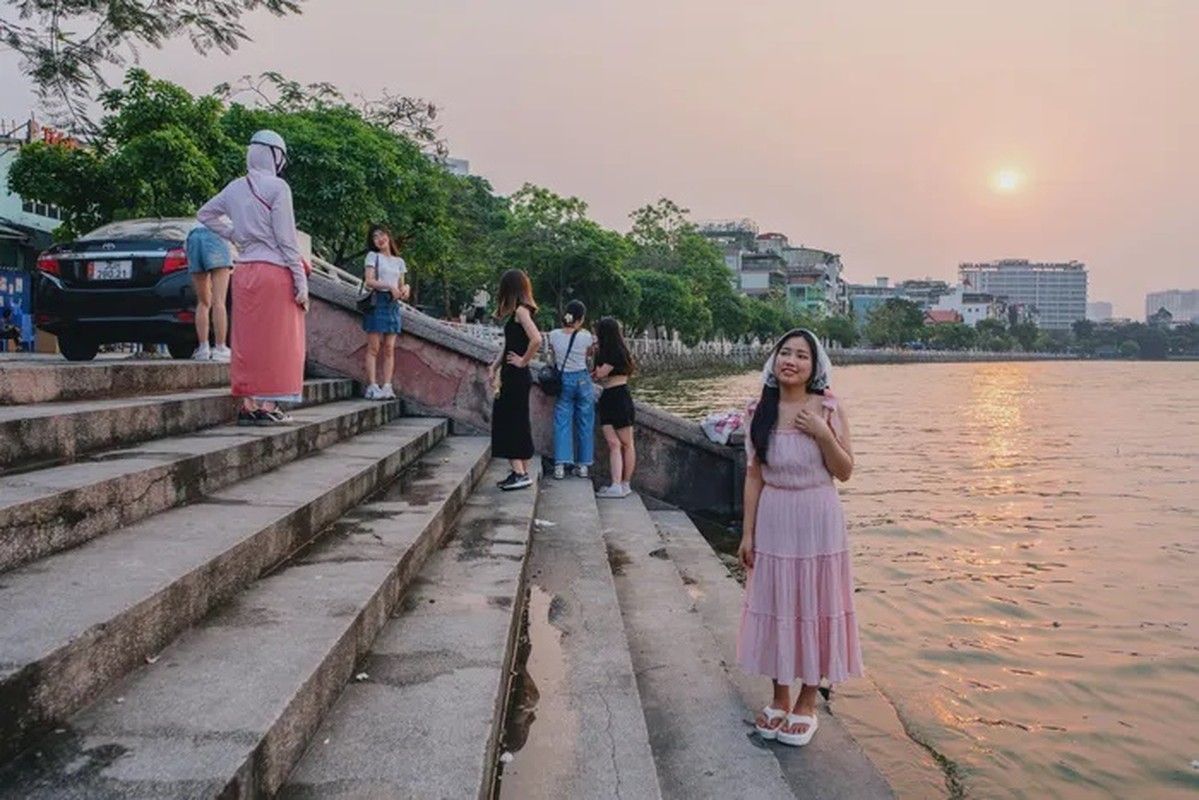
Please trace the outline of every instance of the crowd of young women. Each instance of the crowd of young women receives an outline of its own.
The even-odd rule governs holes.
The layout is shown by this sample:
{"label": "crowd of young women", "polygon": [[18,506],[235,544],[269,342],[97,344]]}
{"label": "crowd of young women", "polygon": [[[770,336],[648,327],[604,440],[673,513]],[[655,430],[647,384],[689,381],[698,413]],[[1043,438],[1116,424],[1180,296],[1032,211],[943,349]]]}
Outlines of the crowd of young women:
{"label": "crowd of young women", "polygon": [[[846,524],[835,482],[849,480],[854,462],[846,412],[830,390],[831,363],[815,334],[798,328],[779,338],[762,373],[761,396],[748,412],[743,534],[738,556],[748,575],[737,651],[740,668],[772,679],[773,697],[756,718],[758,736],[795,746],[807,745],[818,728],[817,691],[822,681],[835,683],[862,673]],[[291,422],[278,404],[299,401],[302,389],[308,284],[297,241],[291,190],[281,176],[287,161],[287,146],[278,134],[263,130],[253,136],[247,151],[247,175],[232,182],[197,212],[204,229],[189,236],[188,249],[200,301],[197,325],[201,343],[197,358],[231,359],[232,393],[242,401],[238,424],[273,425]],[[596,417],[609,452],[610,482],[596,493],[599,498],[627,498],[636,463],[634,436],[635,408],[628,384],[637,368],[616,319],[603,318],[589,331],[585,303],[575,299],[565,307],[560,326],[549,333],[548,359],[557,370],[559,390],[554,413],[554,479],[592,479]],[[534,317],[538,310],[528,275],[515,269],[504,272],[498,286],[496,316],[503,324],[503,346],[490,371],[499,384],[492,411],[492,454],[510,462],[510,473],[498,486],[507,492],[531,487],[530,464],[535,455],[530,416],[531,365],[544,343]],[[407,266],[390,231],[378,224],[368,231],[365,269],[366,397],[393,399],[394,349],[401,327],[400,302],[408,297]],[[232,353],[224,344],[223,296],[233,261]],[[208,350],[208,313],[212,309],[216,346]],[[238,255],[232,260],[221,240],[234,244]]]}

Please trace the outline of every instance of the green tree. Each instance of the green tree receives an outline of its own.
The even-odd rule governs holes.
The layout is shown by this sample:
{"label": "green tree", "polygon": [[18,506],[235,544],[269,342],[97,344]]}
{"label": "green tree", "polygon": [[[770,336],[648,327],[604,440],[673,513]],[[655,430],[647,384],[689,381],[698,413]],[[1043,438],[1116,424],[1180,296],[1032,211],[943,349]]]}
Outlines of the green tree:
{"label": "green tree", "polygon": [[824,320],[823,324],[825,336],[831,341],[845,347],[852,347],[856,345],[860,337],[854,318],[843,315],[834,315]]}
{"label": "green tree", "polygon": [[34,84],[42,100],[54,107],[62,117],[71,119],[79,132],[95,132],[86,112],[96,86],[104,86],[103,69],[108,66],[119,66],[146,47],[160,48],[173,37],[187,37],[198,52],[231,52],[249,38],[241,22],[242,15],[262,8],[278,16],[299,12],[301,0],[125,0],[105,2],[80,2],[76,0],[1,0],[12,12],[0,21],[0,42],[19,55],[19,71]]}
{"label": "green tree", "polygon": [[1035,324],[1028,322],[1021,322],[1011,326],[1008,332],[1015,340],[1025,352],[1033,352],[1036,348],[1036,344],[1039,332],[1038,328]]}
{"label": "green tree", "polygon": [[657,335],[661,330],[678,332],[684,342],[692,346],[702,339],[703,331],[710,326],[710,313],[699,298],[692,294],[686,282],[677,276],[653,270],[636,270],[630,275],[640,288],[639,311],[635,329],[640,332],[647,332]]}
{"label": "green tree", "polygon": [[1141,354],[1141,348],[1136,340],[1130,339],[1122,342],[1119,348],[1119,351],[1122,356],[1129,358],[1135,358]]}
{"label": "green tree", "polygon": [[682,279],[695,297],[703,300],[707,313],[702,316],[708,327],[699,334],[702,339],[717,336],[735,339],[749,331],[749,319],[732,286],[731,274],[719,249],[701,235],[687,216],[690,211],[663,197],[655,203],[639,208],[630,214],[633,224],[628,239],[633,248],[629,263],[630,269],[660,271]]}
{"label": "green tree", "polygon": [[953,350],[967,350],[974,346],[976,339],[975,329],[963,323],[933,325],[929,332],[929,344],[936,349]]}
{"label": "green tree", "polygon": [[888,298],[885,302],[873,309],[870,314],[863,333],[867,341],[873,346],[896,346],[919,340],[924,331],[924,314],[917,303],[902,298]]}
{"label": "green tree", "polygon": [[211,97],[196,98],[174,84],[152,78],[145,70],[130,70],[121,89],[110,90],[101,97],[106,114],[100,124],[94,146],[84,149],[65,144],[35,145],[21,149],[9,175],[10,188],[27,199],[56,204],[64,213],[63,225],[56,235],[71,238],[114,219],[148,216],[185,216],[193,214],[200,204],[216,193],[236,168],[240,149],[221,127],[222,106]]}
{"label": "green tree", "polygon": [[542,324],[553,324],[569,300],[577,298],[585,302],[593,319],[606,315],[615,316],[628,326],[637,320],[639,296],[637,284],[629,278],[623,267],[629,255],[629,246],[624,237],[599,225],[586,217],[587,206],[582,200],[560,196],[543,187],[527,184],[510,197],[511,221],[504,234],[504,259],[506,266],[521,268],[528,272],[546,312]]}

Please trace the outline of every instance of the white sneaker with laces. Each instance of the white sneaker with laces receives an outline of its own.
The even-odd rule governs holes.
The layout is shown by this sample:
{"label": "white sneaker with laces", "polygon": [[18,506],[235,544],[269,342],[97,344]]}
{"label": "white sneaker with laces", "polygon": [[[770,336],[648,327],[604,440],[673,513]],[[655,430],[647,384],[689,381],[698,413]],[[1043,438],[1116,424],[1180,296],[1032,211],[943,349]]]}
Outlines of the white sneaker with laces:
{"label": "white sneaker with laces", "polygon": [[199,361],[208,361],[212,359],[212,354],[209,346],[206,342],[198,346],[191,357],[192,360]]}
{"label": "white sneaker with laces", "polygon": [[623,493],[623,496],[627,497],[632,494],[631,484],[626,482],[619,485]]}
{"label": "white sneaker with laces", "polygon": [[620,484],[605,486],[596,492],[596,497],[602,499],[620,499],[626,497],[620,485]]}
{"label": "white sneaker with laces", "polygon": [[224,363],[229,363],[231,360],[231,351],[229,347],[225,346],[217,346],[211,350],[211,360],[215,362]]}
{"label": "white sneaker with laces", "polygon": [[565,464],[555,464],[553,472],[553,478],[556,480],[563,480],[565,477]]}
{"label": "white sneaker with laces", "polygon": [[585,479],[590,479],[590,467],[586,465],[581,465],[576,467],[575,473],[578,478]]}
{"label": "white sneaker with laces", "polygon": [[397,399],[392,384],[386,384],[381,387],[379,399],[388,400],[392,400]]}
{"label": "white sneaker with laces", "polygon": [[381,391],[380,387],[375,384],[369,384],[364,391],[364,398],[370,400],[376,400],[380,399]]}

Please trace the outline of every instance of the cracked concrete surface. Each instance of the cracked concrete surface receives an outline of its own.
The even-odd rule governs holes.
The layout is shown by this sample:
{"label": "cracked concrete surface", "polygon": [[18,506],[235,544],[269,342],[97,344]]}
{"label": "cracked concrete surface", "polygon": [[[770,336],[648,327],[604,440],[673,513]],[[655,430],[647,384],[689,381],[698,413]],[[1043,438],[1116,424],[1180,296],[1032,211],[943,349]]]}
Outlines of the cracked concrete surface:
{"label": "cracked concrete surface", "polygon": [[[517,601],[523,590],[524,563],[491,552],[497,542],[528,544],[536,492],[501,493],[494,483],[505,476],[508,467],[496,461],[485,475],[445,543],[411,584],[400,611],[385,627],[329,714],[279,796],[287,800],[358,798],[419,798],[423,800],[487,797],[496,758],[495,743],[502,721],[512,646],[519,621]],[[509,602],[493,602],[500,595]]]}
{"label": "cracked concrete surface", "polygon": [[[540,696],[525,744],[504,771],[500,796],[522,800],[556,800],[560,798],[652,800],[662,797],[627,645],[593,491],[588,480],[547,481],[538,507],[538,519],[546,522],[535,533],[530,566],[530,591],[543,593],[543,619],[534,619],[535,605],[530,605],[530,673]],[[537,664],[538,649],[560,650],[559,663]]]}

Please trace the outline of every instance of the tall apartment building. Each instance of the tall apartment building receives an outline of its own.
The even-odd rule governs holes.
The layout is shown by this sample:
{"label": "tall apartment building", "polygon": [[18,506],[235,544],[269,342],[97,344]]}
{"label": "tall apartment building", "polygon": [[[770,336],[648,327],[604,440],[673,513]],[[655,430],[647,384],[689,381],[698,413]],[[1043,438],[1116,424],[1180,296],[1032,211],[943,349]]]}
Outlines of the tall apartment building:
{"label": "tall apartment building", "polygon": [[1048,330],[1069,330],[1074,322],[1086,318],[1087,304],[1087,273],[1085,264],[1075,261],[1060,263],[1042,263],[1011,259],[982,263],[963,263],[959,265],[959,279],[963,286],[974,292],[989,294],[1004,300],[1009,308],[1016,308],[1021,317],[1033,320],[1040,328]]}
{"label": "tall apartment building", "polygon": [[1168,311],[1175,323],[1185,323],[1199,321],[1199,290],[1169,290],[1160,292],[1151,293],[1146,296],[1145,308],[1147,320],[1163,308]]}
{"label": "tall apartment building", "polygon": [[1087,302],[1086,319],[1092,322],[1105,322],[1113,319],[1113,303],[1104,301]]}

